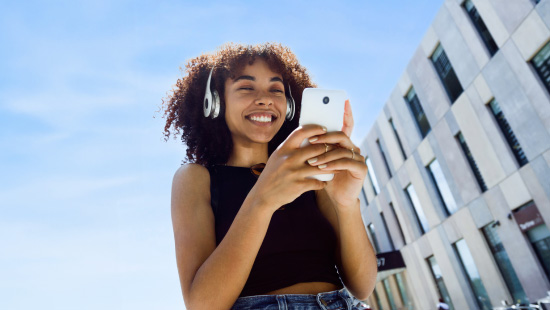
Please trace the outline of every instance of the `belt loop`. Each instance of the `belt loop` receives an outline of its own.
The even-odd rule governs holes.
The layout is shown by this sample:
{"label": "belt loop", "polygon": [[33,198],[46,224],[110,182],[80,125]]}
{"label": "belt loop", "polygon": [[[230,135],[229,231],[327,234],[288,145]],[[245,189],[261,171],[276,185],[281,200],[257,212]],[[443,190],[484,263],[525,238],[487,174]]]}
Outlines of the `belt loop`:
{"label": "belt loop", "polygon": [[353,303],[351,295],[346,289],[347,288],[344,288],[338,291],[338,295],[344,300],[347,306],[347,309],[352,310],[353,308]]}
{"label": "belt loop", "polygon": [[278,303],[279,309],[280,310],[288,310],[288,308],[285,295],[276,295],[276,299]]}
{"label": "belt loop", "polygon": [[317,295],[317,300],[318,304],[322,310],[327,310],[327,306],[328,306],[327,302],[323,299],[322,300],[322,295],[320,294]]}

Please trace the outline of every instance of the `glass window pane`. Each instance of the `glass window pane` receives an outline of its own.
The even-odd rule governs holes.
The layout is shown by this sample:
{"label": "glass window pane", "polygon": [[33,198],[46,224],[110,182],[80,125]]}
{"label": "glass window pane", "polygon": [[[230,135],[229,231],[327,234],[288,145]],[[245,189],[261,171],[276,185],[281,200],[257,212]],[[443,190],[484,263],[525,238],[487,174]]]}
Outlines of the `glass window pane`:
{"label": "glass window pane", "polygon": [[429,164],[428,169],[438,191],[438,193],[445,207],[448,214],[452,214],[456,212],[458,208],[446,179],[436,158]]}
{"label": "glass window pane", "polygon": [[389,122],[392,128],[397,141],[401,151],[404,159],[406,160],[407,158],[406,154],[403,147],[401,140],[397,131],[395,127],[394,123],[392,119],[390,119]]}
{"label": "glass window pane", "polygon": [[386,153],[379,139],[377,139],[376,142],[383,159],[384,163],[388,173],[390,179],[392,176],[391,169],[390,169],[388,161],[386,157]]}
{"label": "glass window pane", "polygon": [[410,300],[409,300],[403,276],[401,273],[396,273],[395,276],[398,287],[403,304],[405,307],[405,309],[413,309],[413,306]]}
{"label": "glass window pane", "polygon": [[467,0],[464,2],[464,6],[471,20],[479,34],[483,42],[487,48],[491,56],[492,56],[498,51],[498,47],[480,15],[471,0]]}
{"label": "glass window pane", "polygon": [[550,43],[547,43],[535,56],[531,62],[542,81],[544,85],[550,93],[550,80],[548,77],[548,73],[550,66]]}
{"label": "glass window pane", "polygon": [[454,308],[449,294],[444,283],[441,271],[436,261],[435,260],[434,256],[430,256],[432,257],[427,258],[427,261],[430,266],[436,285],[440,294],[441,298],[443,298],[446,304],[448,304],[450,309],[453,310]]}
{"label": "glass window pane", "polygon": [[394,298],[392,294],[389,282],[387,278],[383,280],[383,283],[390,307],[392,310],[396,310],[397,308],[395,303]]}
{"label": "glass window pane", "polygon": [[422,233],[429,231],[429,227],[427,219],[424,213],[417,195],[414,188],[412,184],[411,184],[406,188],[405,192],[406,192],[410,202],[412,205],[415,212],[414,212],[417,218],[417,220],[420,226]]}
{"label": "glass window pane", "polygon": [[477,164],[464,138],[462,134],[462,133],[459,132],[457,136],[456,136],[458,141],[469,164],[481,190],[483,192],[487,191],[487,187],[481,174]]}
{"label": "glass window pane", "polygon": [[541,224],[531,229],[526,232],[529,239],[536,253],[539,260],[545,271],[548,278],[550,278],[550,232],[548,228],[545,224]]}
{"label": "glass window pane", "polygon": [[528,303],[528,300],[515,271],[505,250],[497,231],[496,227],[498,227],[496,223],[492,222],[484,227],[482,229],[492,254],[507,286],[514,300],[513,300],[512,304],[517,303]]}
{"label": "glass window pane", "polygon": [[428,134],[431,129],[428,121],[424,111],[419,100],[413,87],[411,88],[405,97],[411,111],[418,127],[420,131],[422,138],[423,138]]}
{"label": "glass window pane", "polygon": [[496,121],[519,165],[523,166],[528,163],[527,158],[522,148],[513,131],[496,100],[493,99],[489,104],[490,109]]}
{"label": "glass window pane", "polygon": [[477,268],[474,261],[473,257],[470,252],[464,239],[462,239],[455,243],[455,248],[458,254],[460,260],[464,269],[473,291],[476,297],[476,300],[481,309],[486,310],[491,310],[492,306],[484,286],[482,282]]}
{"label": "glass window pane", "polygon": [[374,190],[376,196],[380,191],[380,189],[377,180],[370,158],[367,157],[366,162],[366,163],[368,170],[368,175]]}
{"label": "glass window pane", "polygon": [[370,238],[374,248],[377,253],[378,253],[380,248],[377,239],[376,232],[374,226],[375,225],[371,223],[367,226],[371,238]]}
{"label": "glass window pane", "polygon": [[434,52],[431,57],[432,61],[445,90],[452,104],[462,93],[463,89],[448,58],[440,43]]}

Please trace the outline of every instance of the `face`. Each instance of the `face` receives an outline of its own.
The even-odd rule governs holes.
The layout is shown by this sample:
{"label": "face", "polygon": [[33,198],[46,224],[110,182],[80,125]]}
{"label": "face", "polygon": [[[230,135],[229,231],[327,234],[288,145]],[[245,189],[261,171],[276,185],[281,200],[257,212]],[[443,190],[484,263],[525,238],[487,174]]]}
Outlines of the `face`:
{"label": "face", "polygon": [[225,83],[225,100],[226,106],[225,115],[225,119],[233,138],[234,144],[267,143],[272,139],[284,123],[286,110],[286,100],[284,86],[281,74],[272,71],[264,60],[260,59],[256,59],[252,65],[245,66],[241,72],[236,75],[235,79],[228,78]]}

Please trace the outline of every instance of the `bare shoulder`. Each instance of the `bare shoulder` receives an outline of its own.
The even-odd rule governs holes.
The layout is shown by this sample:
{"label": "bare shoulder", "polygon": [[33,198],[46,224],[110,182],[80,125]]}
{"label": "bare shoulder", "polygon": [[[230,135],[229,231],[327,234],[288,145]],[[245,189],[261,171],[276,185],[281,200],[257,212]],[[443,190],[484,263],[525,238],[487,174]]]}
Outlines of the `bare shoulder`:
{"label": "bare shoulder", "polygon": [[179,186],[186,185],[193,186],[193,184],[198,185],[202,185],[202,183],[210,183],[210,177],[209,172],[206,168],[198,164],[190,163],[183,165],[177,169],[174,175],[173,182],[173,186]]}
{"label": "bare shoulder", "polygon": [[215,221],[210,202],[210,178],[209,171],[204,167],[197,164],[186,164],[181,167],[175,172],[172,185],[172,191],[171,208],[177,264],[184,298],[188,296],[194,276],[199,268],[214,250],[216,246],[215,231]]}

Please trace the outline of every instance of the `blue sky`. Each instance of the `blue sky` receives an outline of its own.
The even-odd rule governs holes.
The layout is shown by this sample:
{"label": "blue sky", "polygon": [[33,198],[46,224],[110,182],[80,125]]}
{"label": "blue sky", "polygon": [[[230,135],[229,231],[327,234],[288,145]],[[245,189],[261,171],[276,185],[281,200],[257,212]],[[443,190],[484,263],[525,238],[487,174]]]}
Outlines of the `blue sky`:
{"label": "blue sky", "polygon": [[170,213],[170,196],[172,176],[184,157],[184,149],[179,140],[163,141],[164,118],[158,112],[162,99],[181,75],[179,68],[189,59],[229,41],[244,43],[279,42],[290,47],[320,87],[347,90],[357,124],[352,138],[358,145],[370,128],[442,4],[442,0],[392,1],[196,1],[24,1],[3,3],[0,15],[0,289],[0,309],[184,309],[176,267]]}

